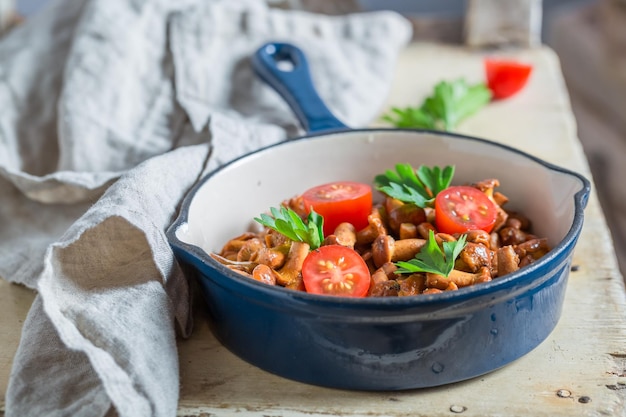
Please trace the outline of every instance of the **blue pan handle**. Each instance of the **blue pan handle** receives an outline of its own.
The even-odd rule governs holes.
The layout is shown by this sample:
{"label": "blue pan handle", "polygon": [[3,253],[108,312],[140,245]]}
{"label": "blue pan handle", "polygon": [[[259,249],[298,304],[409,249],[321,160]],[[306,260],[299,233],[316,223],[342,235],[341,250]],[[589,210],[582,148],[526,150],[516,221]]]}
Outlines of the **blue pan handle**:
{"label": "blue pan handle", "polygon": [[[272,43],[266,44],[259,48],[252,58],[252,67],[258,76],[282,96],[294,112],[302,126],[307,132],[314,132],[334,130],[346,130],[349,128],[338,120],[326,106],[319,96],[315,88],[311,77],[307,60],[303,52],[294,45],[286,43]],[[287,64],[289,68],[282,68],[280,64]]]}

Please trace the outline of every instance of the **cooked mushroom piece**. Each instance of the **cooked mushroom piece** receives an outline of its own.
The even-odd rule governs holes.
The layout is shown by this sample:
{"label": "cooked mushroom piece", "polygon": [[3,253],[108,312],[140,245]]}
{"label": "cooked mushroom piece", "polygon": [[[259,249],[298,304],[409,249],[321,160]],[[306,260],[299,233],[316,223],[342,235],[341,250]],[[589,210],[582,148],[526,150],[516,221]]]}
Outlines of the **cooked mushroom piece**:
{"label": "cooked mushroom piece", "polygon": [[398,296],[405,296],[418,295],[422,293],[426,288],[426,279],[425,274],[421,273],[416,273],[405,277],[396,279],[400,286],[400,291],[398,292]]}
{"label": "cooked mushroom piece", "polygon": [[517,227],[509,226],[505,226],[498,232],[501,242],[502,246],[511,245],[516,245],[520,244],[524,242],[528,239],[527,233]]}
{"label": "cooked mushroom piece", "polygon": [[247,242],[252,239],[257,239],[257,234],[250,232],[246,232],[228,241],[222,248],[220,252],[220,256],[232,260],[237,260],[238,253]]}
{"label": "cooked mushroom piece", "polygon": [[291,240],[281,233],[271,229],[266,228],[264,231],[264,238],[266,246],[271,248],[275,248],[280,246],[284,246],[289,247],[291,244]]}
{"label": "cooked mushroom piece", "polygon": [[330,245],[334,244],[343,246],[348,247],[353,249],[356,243],[356,232],[354,227],[351,223],[343,222],[338,225],[335,229],[334,234],[328,236],[323,240],[323,245]]}
{"label": "cooked mushroom piece", "polygon": [[497,276],[502,276],[514,272],[519,269],[520,258],[516,252],[513,246],[508,245],[500,248],[497,251],[496,259],[497,263]]}
{"label": "cooked mushroom piece", "polygon": [[252,278],[256,280],[264,283],[270,285],[276,285],[277,281],[277,274],[275,270],[268,266],[263,264],[259,264],[253,269],[252,274]]}
{"label": "cooked mushroom piece", "polygon": [[416,238],[419,236],[418,230],[416,225],[412,223],[402,223],[399,228],[398,233],[399,238],[401,239],[405,239]]}
{"label": "cooked mushroom piece", "polygon": [[259,251],[263,248],[265,248],[265,245],[261,239],[255,237],[246,241],[245,242],[240,249],[237,254],[236,261],[253,261]]}
{"label": "cooked mushroom piece", "polygon": [[466,233],[466,241],[483,245],[490,249],[491,249],[491,235],[483,230],[471,230]]}
{"label": "cooked mushroom piece", "polygon": [[429,232],[432,230],[436,235],[437,231],[435,227],[432,223],[428,222],[423,222],[417,226],[417,230],[419,235],[420,236],[424,239],[428,239],[429,235]]}
{"label": "cooked mushroom piece", "polygon": [[393,198],[387,196],[384,201],[383,206],[385,213],[389,213],[405,204],[405,203],[398,199]]}
{"label": "cooked mushroom piece", "polygon": [[426,221],[426,216],[424,210],[414,204],[403,204],[398,206],[397,206],[390,211],[388,211],[388,220],[391,230],[398,235],[400,230],[400,226],[404,223],[418,225]]}
{"label": "cooked mushroom piece", "polygon": [[400,290],[400,286],[398,282],[394,280],[390,280],[377,283],[373,283],[370,287],[368,295],[372,297],[382,297],[397,296]]}
{"label": "cooked mushroom piece", "polygon": [[461,270],[474,273],[483,267],[490,267],[494,261],[495,253],[483,244],[480,244],[472,242],[467,242],[466,245],[460,253],[455,263],[455,268]]}
{"label": "cooked mushroom piece", "polygon": [[254,256],[250,260],[255,262],[259,264],[263,264],[269,266],[275,270],[281,268],[286,261],[287,254],[290,247],[286,245],[282,245],[273,248],[263,247],[258,250]]}
{"label": "cooked mushroom piece", "polygon": [[376,211],[368,216],[368,226],[356,232],[356,244],[361,245],[368,244],[372,242],[379,236],[388,234],[384,224],[384,223],[378,211]]}
{"label": "cooked mushroom piece", "polygon": [[426,240],[420,238],[400,240],[396,241],[391,235],[384,235],[376,238],[372,245],[372,254],[375,266],[379,267],[388,262],[407,261],[413,258],[421,249],[425,245]]}
{"label": "cooked mushroom piece", "polygon": [[550,248],[547,241],[547,238],[533,238],[522,243],[517,246],[516,250],[521,257],[531,255],[535,260],[540,258],[549,252]]}
{"label": "cooked mushroom piece", "polygon": [[308,214],[304,206],[304,202],[302,196],[297,196],[284,201],[283,200],[282,206],[288,207],[302,217],[306,217]]}
{"label": "cooked mushroom piece", "polygon": [[459,288],[479,283],[491,281],[492,278],[488,267],[483,267],[475,273],[470,273],[454,269],[447,277],[441,275],[430,273],[426,273],[426,286],[445,290],[449,287],[451,283],[455,284]]}
{"label": "cooked mushroom piece", "polygon": [[394,273],[397,269],[397,266],[391,262],[387,262],[380,267],[373,273],[370,275],[374,283],[387,281],[396,278]]}
{"label": "cooked mushroom piece", "polygon": [[293,285],[293,283],[298,281],[301,276],[302,265],[311,248],[307,243],[294,241],[291,246],[284,266],[278,271],[277,282],[281,285],[286,286]]}

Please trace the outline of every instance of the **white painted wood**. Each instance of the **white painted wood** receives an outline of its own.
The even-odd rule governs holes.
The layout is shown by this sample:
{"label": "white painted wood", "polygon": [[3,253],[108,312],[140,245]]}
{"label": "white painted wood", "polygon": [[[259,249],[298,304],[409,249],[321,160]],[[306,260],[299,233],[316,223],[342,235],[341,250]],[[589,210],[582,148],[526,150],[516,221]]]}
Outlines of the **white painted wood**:
{"label": "white painted wood", "polygon": [[2,35],[11,25],[14,20],[15,16],[16,7],[15,0],[0,0],[0,35]]}
{"label": "white painted wood", "polygon": [[465,40],[468,45],[475,47],[509,46],[514,45],[527,47],[540,45],[541,41],[542,0],[469,0],[465,20]]}
{"label": "white painted wood", "polygon": [[330,0],[267,0],[268,4],[274,7],[290,9],[303,10],[314,13],[320,13],[334,15],[339,15],[361,11],[361,7],[356,0],[344,0],[340,1]]}
{"label": "white painted wood", "polygon": [[[214,339],[201,309],[197,310],[196,329],[191,339],[179,342],[181,384],[179,416],[339,416],[481,416],[531,416],[538,417],[571,416],[626,415],[626,301],[623,280],[618,271],[607,225],[594,191],[590,198],[584,228],[572,261],[579,269],[571,273],[562,317],[554,332],[538,348],[519,360],[495,372],[473,380],[438,388],[400,392],[352,392],[316,387],[287,380],[267,373],[251,366],[232,355]],[[534,70],[527,88],[512,99],[492,104],[460,125],[460,131],[515,146],[550,161],[590,176],[589,168],[576,132],[576,126],[557,58],[551,49],[541,48],[498,52],[533,63]],[[437,81],[462,77],[474,82],[483,79],[482,59],[484,53],[462,47],[416,42],[402,54],[386,107],[393,105],[416,105],[428,94]],[[5,391],[10,369],[10,362],[17,346],[20,328],[33,296],[29,291],[0,281],[0,374],[0,390]]]}

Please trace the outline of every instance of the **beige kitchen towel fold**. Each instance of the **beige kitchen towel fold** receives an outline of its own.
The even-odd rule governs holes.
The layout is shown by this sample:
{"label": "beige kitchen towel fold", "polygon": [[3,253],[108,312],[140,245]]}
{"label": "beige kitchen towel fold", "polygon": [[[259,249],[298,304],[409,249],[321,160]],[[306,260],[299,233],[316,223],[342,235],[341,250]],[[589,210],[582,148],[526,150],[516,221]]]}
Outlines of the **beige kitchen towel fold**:
{"label": "beige kitchen towel fold", "polygon": [[6,416],[175,416],[179,397],[177,336],[188,337],[191,331],[189,287],[163,233],[173,219],[187,190],[204,174],[241,155],[302,133],[293,115],[281,98],[252,74],[249,56],[266,41],[286,41],[299,45],[309,57],[314,80],[328,106],[348,125],[361,126],[373,120],[385,99],[398,53],[410,39],[410,25],[396,13],[380,12],[330,17],[294,10],[273,9],[260,0],[180,0],[52,0],[47,8],[0,40],[0,277],[33,288],[38,294],[25,323],[6,394]]}
{"label": "beige kitchen towel fold", "polygon": [[[182,148],[151,159],[131,170],[110,187],[101,199],[70,227],[63,237],[51,246],[46,255],[45,266],[38,283],[38,295],[25,324],[6,399],[6,415],[59,416],[103,416],[113,407],[121,416],[175,415],[178,393],[178,367],[175,331],[177,325],[182,336],[190,333],[189,297],[186,280],[171,253],[163,233],[175,213],[176,203],[204,170],[209,154],[208,144]],[[245,139],[230,136],[226,139]]]}

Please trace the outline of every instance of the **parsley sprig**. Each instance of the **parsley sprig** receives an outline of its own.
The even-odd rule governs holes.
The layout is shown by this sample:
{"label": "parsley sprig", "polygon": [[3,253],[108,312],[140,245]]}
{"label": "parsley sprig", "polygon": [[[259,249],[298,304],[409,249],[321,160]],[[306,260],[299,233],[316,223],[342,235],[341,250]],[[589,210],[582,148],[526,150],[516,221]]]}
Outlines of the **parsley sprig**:
{"label": "parsley sprig", "polygon": [[454,268],[455,261],[458,256],[466,245],[466,234],[461,235],[457,241],[447,241],[443,242],[443,252],[435,239],[434,231],[430,230],[428,239],[425,245],[415,257],[407,262],[405,261],[400,261],[395,264],[399,268],[395,271],[397,274],[423,272],[431,273],[447,277]]}
{"label": "parsley sprig", "polygon": [[387,113],[382,116],[382,120],[387,122],[396,127],[403,128],[420,128],[449,131],[454,130],[459,123],[479,110],[490,102],[493,95],[485,83],[470,85],[463,79],[453,81],[442,81],[435,86],[432,94],[424,100],[421,106],[400,108],[394,107]]}
{"label": "parsley sprig", "polygon": [[376,188],[390,197],[400,200],[406,203],[411,203],[423,208],[432,206],[434,199],[439,192],[447,188],[451,183],[455,170],[454,166],[447,166],[442,169],[439,166],[429,167],[422,165],[416,170],[409,164],[397,164],[395,167],[396,171],[388,170],[384,173],[375,177],[374,182]]}
{"label": "parsley sprig", "polygon": [[255,221],[280,233],[292,240],[307,243],[311,249],[319,248],[324,238],[323,233],[323,217],[313,210],[309,214],[306,222],[293,210],[282,205],[280,209],[273,207],[270,208],[271,216],[265,213],[261,214],[259,218],[254,218]]}

